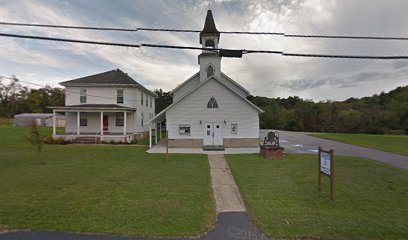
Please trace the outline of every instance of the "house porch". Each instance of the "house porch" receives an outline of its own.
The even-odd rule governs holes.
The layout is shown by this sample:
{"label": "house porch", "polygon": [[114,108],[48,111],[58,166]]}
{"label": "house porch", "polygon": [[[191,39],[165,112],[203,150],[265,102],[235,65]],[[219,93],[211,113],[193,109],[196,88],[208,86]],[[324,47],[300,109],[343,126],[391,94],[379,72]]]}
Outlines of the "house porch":
{"label": "house porch", "polygon": [[[62,137],[67,140],[82,141],[91,143],[92,142],[98,143],[104,141],[109,141],[130,143],[138,134],[143,134],[135,132],[136,114],[136,109],[116,105],[90,104],[82,105],[58,107],[53,107],[53,137],[56,138]],[[64,134],[57,134],[56,131],[55,116],[57,112],[64,112],[66,116],[66,125]]]}

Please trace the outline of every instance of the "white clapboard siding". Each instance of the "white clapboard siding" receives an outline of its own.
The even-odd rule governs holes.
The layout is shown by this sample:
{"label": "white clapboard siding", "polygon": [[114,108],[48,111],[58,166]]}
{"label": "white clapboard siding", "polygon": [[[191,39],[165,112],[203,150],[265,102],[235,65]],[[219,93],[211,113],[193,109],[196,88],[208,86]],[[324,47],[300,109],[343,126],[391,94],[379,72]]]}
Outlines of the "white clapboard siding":
{"label": "white clapboard siding", "polygon": [[[173,92],[173,102],[175,102],[191,90],[200,84],[200,76],[198,75],[194,75],[193,77],[187,80],[177,89]],[[233,81],[223,73],[219,78],[221,82],[222,82],[227,86],[232,89],[238,94],[244,97],[248,95],[241,87],[237,85],[237,83]]]}
{"label": "white clapboard siding", "polygon": [[[230,90],[214,79],[210,79],[198,89],[183,99],[167,111],[166,115],[169,133],[169,138],[174,139],[199,139],[203,138],[203,127],[206,122],[218,122],[222,124],[224,138],[259,138],[259,120],[258,111]],[[179,124],[191,124],[191,135],[189,136],[179,134]],[[218,109],[207,109],[207,103],[212,96],[216,99],[219,107]],[[238,123],[238,134],[235,135],[231,134],[231,124]]]}
{"label": "white clapboard siding", "polygon": [[[65,98],[66,106],[77,105],[81,105],[80,100],[80,89],[86,89],[87,97],[86,104],[116,104],[122,106],[134,108],[136,109],[136,118],[128,119],[128,125],[128,130],[134,132],[141,132],[148,131],[149,127],[146,123],[155,115],[155,101],[154,97],[135,88],[118,88],[96,87],[66,87],[66,96]],[[90,117],[88,121],[88,127],[84,131],[96,132],[100,127],[99,119],[94,121],[94,117]],[[70,116],[66,123],[66,126],[69,132],[76,131],[76,118],[72,120]],[[118,104],[116,99],[117,95],[117,90],[124,90],[124,104]],[[114,126],[114,117],[112,114],[112,121],[109,116],[109,122],[110,126]],[[141,103],[141,94],[143,94],[143,106]],[[148,98],[148,104],[146,107],[146,98]],[[150,101],[152,101],[152,107],[150,107]],[[143,126],[142,123],[142,114],[143,116]],[[133,128],[129,129],[129,126]],[[121,128],[119,127],[114,130]],[[133,129],[134,124],[135,129]]]}
{"label": "white clapboard siding", "polygon": [[178,89],[173,92],[173,102],[175,102],[187,93],[198,85],[199,85],[200,81],[200,77],[198,73],[197,75],[195,75],[191,78],[187,80],[183,83],[182,84]]}
{"label": "white clapboard siding", "polygon": [[[100,112],[87,112],[87,126],[80,126],[80,133],[100,133]],[[66,115],[66,123],[65,132],[70,133],[77,132],[77,112],[68,112]],[[123,133],[123,126],[116,126],[116,118],[115,113],[104,113],[104,115],[108,115],[108,132],[115,133]],[[138,132],[136,126],[134,123],[134,117],[133,113],[127,113],[127,126],[126,128],[128,133]]]}

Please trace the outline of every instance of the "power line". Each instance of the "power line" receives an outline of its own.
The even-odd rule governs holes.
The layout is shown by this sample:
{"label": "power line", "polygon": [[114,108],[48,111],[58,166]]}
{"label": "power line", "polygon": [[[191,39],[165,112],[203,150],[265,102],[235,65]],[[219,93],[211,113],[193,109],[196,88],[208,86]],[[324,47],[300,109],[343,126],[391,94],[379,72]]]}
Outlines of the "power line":
{"label": "power line", "polygon": [[139,48],[141,46],[137,44],[118,43],[108,42],[93,41],[85,40],[68,39],[60,38],[47,37],[37,36],[24,35],[12,34],[0,33],[0,36],[6,37],[17,38],[34,39],[38,40],[57,41],[64,42],[81,43],[86,44],[105,45],[112,46],[131,47],[135,47]]}
{"label": "power line", "polygon": [[33,27],[53,28],[73,29],[87,30],[104,31],[116,31],[135,32],[139,30],[137,28],[133,29],[119,28],[96,27],[82,26],[59,25],[38,24],[22,23],[2,22],[1,22],[0,21],[0,25],[20,26]]}
{"label": "power line", "polygon": [[289,38],[317,38],[336,39],[351,39],[370,40],[408,40],[408,37],[399,37],[379,36],[363,36],[343,35],[313,35],[295,34],[284,34],[284,37]]}
{"label": "power line", "polygon": [[[38,24],[25,23],[5,22],[0,22],[0,25],[4,25],[26,27],[58,28],[69,29],[91,30],[102,31],[113,31],[134,32],[141,31],[164,32],[170,32],[193,33],[198,33],[202,30],[182,29],[177,29],[155,28],[120,28],[100,27],[80,26],[60,25]],[[220,31],[220,33],[225,34],[253,35],[273,35],[282,36],[286,38],[314,38],[337,39],[348,39],[371,40],[401,40],[405,41],[408,40],[408,37],[379,36],[366,36],[344,35],[325,35],[291,34],[287,34],[283,32],[272,32],[264,31],[266,32],[254,31]]]}
{"label": "power line", "polygon": [[201,50],[212,51],[217,52],[221,54],[223,51],[228,52],[240,52],[241,55],[244,54],[258,53],[263,54],[276,54],[284,56],[297,57],[327,58],[354,59],[372,59],[383,60],[404,59],[408,59],[408,55],[384,55],[380,56],[358,55],[343,55],[321,54],[290,53],[281,51],[267,50],[257,50],[235,49],[208,48],[185,46],[166,45],[152,44],[130,44],[124,43],[104,42],[81,40],[70,39],[56,38],[36,36],[24,35],[10,34],[0,33],[0,36],[6,37],[23,38],[42,40],[67,42],[80,43],[102,45],[116,46],[125,47],[134,47],[138,48],[142,47],[161,48],[173,49],[194,50]]}

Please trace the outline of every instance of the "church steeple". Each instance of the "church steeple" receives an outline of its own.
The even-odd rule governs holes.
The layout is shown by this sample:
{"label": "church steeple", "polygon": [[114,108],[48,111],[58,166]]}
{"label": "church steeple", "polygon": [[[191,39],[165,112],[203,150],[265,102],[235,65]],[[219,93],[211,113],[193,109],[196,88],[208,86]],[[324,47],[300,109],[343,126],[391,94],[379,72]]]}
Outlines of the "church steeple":
{"label": "church steeple", "polygon": [[200,43],[201,45],[203,41],[203,37],[216,37],[218,42],[220,37],[220,33],[217,29],[214,22],[213,15],[211,10],[208,10],[207,13],[204,26],[202,31],[200,33]]}
{"label": "church steeple", "polygon": [[218,48],[218,45],[220,37],[220,33],[217,29],[213,17],[212,11],[208,9],[203,29],[200,33],[200,44],[202,44],[202,48],[206,48],[202,52],[198,57],[198,62],[200,66],[200,82],[204,81],[210,77],[213,76],[220,78],[221,76],[221,58],[216,51],[210,49]]}

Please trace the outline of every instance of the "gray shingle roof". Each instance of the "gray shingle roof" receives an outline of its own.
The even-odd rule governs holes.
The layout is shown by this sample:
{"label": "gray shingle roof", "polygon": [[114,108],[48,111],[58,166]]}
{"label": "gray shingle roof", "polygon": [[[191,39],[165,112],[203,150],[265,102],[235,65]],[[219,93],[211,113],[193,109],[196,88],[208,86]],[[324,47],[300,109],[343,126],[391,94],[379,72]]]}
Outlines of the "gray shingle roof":
{"label": "gray shingle roof", "polygon": [[119,69],[115,69],[117,70],[113,70],[105,72],[92,75],[79,78],[67,81],[61,82],[60,85],[65,86],[84,86],[88,85],[92,86],[105,85],[132,85],[137,88],[141,90],[149,93],[154,96],[156,95],[137,82],[126,73]]}

